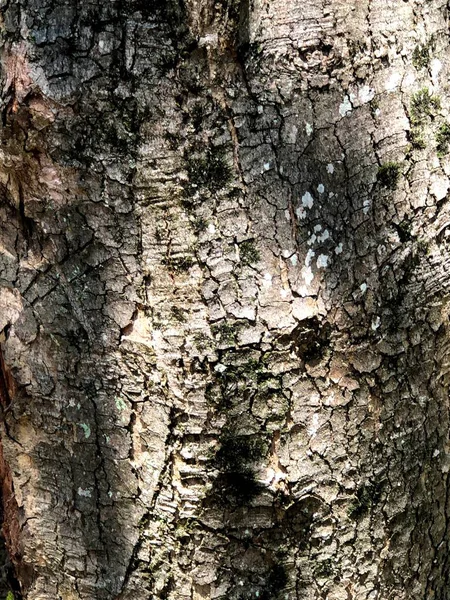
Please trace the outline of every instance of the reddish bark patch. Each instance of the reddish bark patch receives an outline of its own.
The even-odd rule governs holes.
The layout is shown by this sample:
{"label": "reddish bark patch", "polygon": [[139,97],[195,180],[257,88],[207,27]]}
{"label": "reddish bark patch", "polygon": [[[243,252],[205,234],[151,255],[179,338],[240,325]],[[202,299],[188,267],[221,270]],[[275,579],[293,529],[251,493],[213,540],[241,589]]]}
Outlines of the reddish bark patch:
{"label": "reddish bark patch", "polygon": [[[32,574],[29,567],[22,562],[22,551],[20,537],[19,508],[15,497],[13,481],[11,471],[4,455],[3,442],[0,440],[0,470],[1,504],[3,510],[2,533],[4,538],[7,551],[14,569],[12,576],[16,598],[22,597],[20,593],[31,582]],[[0,400],[4,425],[2,433],[7,433],[4,417],[13,400],[16,388],[15,382],[5,364],[3,356],[0,349]]]}

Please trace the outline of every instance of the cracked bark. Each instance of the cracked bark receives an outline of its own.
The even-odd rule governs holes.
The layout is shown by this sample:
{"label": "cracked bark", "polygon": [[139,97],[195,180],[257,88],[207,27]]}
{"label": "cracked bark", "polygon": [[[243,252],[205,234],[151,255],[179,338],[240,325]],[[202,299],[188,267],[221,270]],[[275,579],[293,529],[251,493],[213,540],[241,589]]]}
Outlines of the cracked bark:
{"label": "cracked bark", "polygon": [[27,600],[255,598],[449,600],[448,294],[449,238],[448,10],[446,1],[331,0],[169,1],[114,0],[107,3],[11,0],[1,5],[2,64],[0,182],[0,295],[2,442],[0,461],[5,544],[14,568],[15,594]]}

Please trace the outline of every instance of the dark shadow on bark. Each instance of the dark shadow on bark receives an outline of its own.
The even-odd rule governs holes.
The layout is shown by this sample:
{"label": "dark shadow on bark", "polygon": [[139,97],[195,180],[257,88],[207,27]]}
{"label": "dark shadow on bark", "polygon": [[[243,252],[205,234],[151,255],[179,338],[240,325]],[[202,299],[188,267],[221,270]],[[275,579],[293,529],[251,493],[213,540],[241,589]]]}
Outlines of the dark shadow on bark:
{"label": "dark shadow on bark", "polygon": [[[13,177],[20,203],[14,197],[4,198],[16,216],[8,225],[13,240],[15,225],[19,224],[14,249],[18,261],[41,257],[41,264],[12,281],[22,294],[26,310],[3,346],[22,342],[24,363],[12,368],[18,391],[4,420],[13,438],[21,425],[19,439],[31,456],[37,491],[42,492],[40,525],[57,524],[56,538],[37,531],[48,553],[63,552],[62,563],[42,567],[32,564],[35,574],[22,583],[24,594],[39,576],[47,582],[46,594],[58,595],[54,577],[62,589],[72,577],[79,582],[78,591],[85,597],[111,599],[121,591],[135,541],[128,533],[129,511],[139,512],[139,491],[131,463],[133,452],[131,438],[137,405],[123,392],[128,374],[119,372],[121,335],[134,319],[133,303],[127,301],[128,292],[134,299],[140,292],[140,274],[135,264],[140,252],[140,233],[132,187],[141,122],[158,117],[158,100],[148,101],[142,89],[155,90],[176,63],[185,40],[186,20],[183,6],[175,2],[146,2],[127,0],[100,5],[83,3],[21,6],[29,23],[31,51],[12,43],[18,37],[17,5],[11,2],[3,13],[12,35],[5,42],[6,51],[27,70],[27,60],[42,67],[41,89],[18,90],[17,73],[8,73],[12,80],[4,105],[3,146],[16,164]],[[42,432],[36,445],[29,445],[28,433]],[[45,172],[50,173],[50,193],[45,196]],[[113,319],[113,311],[121,304],[121,317]],[[141,73],[132,72],[133,60],[139,63]],[[71,554],[72,537],[77,541]]]}

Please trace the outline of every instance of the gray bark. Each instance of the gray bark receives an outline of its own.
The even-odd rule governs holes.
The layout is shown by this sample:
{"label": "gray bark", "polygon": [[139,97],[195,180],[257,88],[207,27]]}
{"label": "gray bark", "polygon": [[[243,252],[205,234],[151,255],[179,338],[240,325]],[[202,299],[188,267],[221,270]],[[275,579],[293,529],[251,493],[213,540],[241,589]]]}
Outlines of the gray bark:
{"label": "gray bark", "polygon": [[28,600],[234,599],[363,600],[449,600],[448,293],[449,86],[448,9],[445,0],[329,0],[114,1],[106,2],[11,0],[2,3],[2,115],[0,165],[0,293],[3,532],[14,571],[16,595]]}

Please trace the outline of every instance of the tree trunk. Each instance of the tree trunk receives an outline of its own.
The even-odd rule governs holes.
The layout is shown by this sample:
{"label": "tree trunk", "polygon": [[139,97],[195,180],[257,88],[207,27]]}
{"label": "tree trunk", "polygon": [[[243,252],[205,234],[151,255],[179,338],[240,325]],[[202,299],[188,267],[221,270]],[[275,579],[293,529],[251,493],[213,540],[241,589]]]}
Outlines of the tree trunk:
{"label": "tree trunk", "polygon": [[10,581],[16,598],[35,600],[259,599],[308,600],[449,600],[449,333],[448,329],[449,245],[449,10],[444,0],[168,0],[52,1],[2,1],[2,67],[0,291],[2,446],[0,461],[4,540],[11,560]]}

